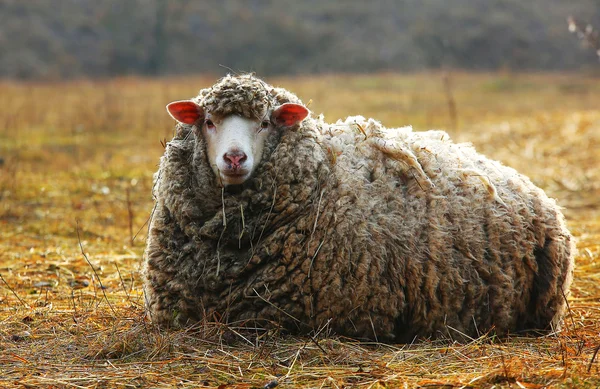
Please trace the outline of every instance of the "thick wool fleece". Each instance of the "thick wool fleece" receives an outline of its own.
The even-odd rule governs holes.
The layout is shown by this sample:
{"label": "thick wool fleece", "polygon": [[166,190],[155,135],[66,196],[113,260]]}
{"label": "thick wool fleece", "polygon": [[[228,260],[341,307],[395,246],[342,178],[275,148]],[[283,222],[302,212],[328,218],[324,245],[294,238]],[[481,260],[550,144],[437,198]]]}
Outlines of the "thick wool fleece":
{"label": "thick wool fleece", "polygon": [[[187,325],[203,319],[234,323],[258,322],[262,326],[279,325],[293,333],[306,333],[327,323],[337,334],[383,341],[411,341],[416,337],[474,337],[491,330],[498,334],[548,329],[559,324],[571,280],[574,248],[558,206],[524,176],[475,152],[470,145],[453,143],[442,131],[414,132],[409,128],[386,129],[374,120],[355,117],[330,125],[309,117],[297,127],[275,130],[268,139],[262,161],[251,178],[240,187],[220,188],[207,162],[205,144],[197,127],[179,125],[177,134],[168,145],[155,178],[156,207],[147,244],[145,268],[147,306],[152,320],[163,325]],[[246,76],[225,78],[212,89],[202,91],[197,101],[206,109],[261,118],[282,102],[300,101],[289,93]],[[227,94],[235,104],[221,104]],[[256,89],[266,93],[253,96]]]}
{"label": "thick wool fleece", "polygon": [[216,84],[209,88],[201,90],[195,100],[206,112],[223,116],[235,114],[252,119],[263,119],[267,117],[270,112],[279,105],[286,103],[294,103],[301,104],[301,101],[296,96],[282,88],[276,88],[267,84],[263,81],[250,74],[238,76],[227,76],[223,78]]}

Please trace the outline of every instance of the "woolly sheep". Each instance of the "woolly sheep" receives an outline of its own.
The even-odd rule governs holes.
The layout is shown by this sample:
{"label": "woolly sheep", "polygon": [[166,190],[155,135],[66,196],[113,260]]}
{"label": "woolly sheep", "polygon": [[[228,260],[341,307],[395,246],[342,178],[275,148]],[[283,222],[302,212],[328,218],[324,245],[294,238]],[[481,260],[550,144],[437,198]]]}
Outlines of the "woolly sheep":
{"label": "woolly sheep", "polygon": [[[146,304],[151,320],[163,326],[181,326],[204,320],[282,328],[292,333],[307,333],[326,325],[339,335],[390,342],[406,342],[418,337],[467,339],[490,331],[499,335],[555,330],[564,311],[572,275],[574,246],[558,206],[526,177],[476,152],[471,145],[453,143],[443,131],[413,132],[411,128],[386,129],[378,121],[357,116],[332,124],[311,117],[298,98],[286,90],[273,87],[251,75],[226,76],[192,100],[172,103],[167,108],[180,123],[173,139],[169,142],[155,177],[155,209],[150,226],[144,265]],[[225,154],[232,153],[233,158],[210,151],[223,122],[233,128]],[[245,138],[249,145],[235,139],[235,132],[254,132]],[[252,157],[248,170],[243,163]],[[259,153],[249,150],[260,145]]]}

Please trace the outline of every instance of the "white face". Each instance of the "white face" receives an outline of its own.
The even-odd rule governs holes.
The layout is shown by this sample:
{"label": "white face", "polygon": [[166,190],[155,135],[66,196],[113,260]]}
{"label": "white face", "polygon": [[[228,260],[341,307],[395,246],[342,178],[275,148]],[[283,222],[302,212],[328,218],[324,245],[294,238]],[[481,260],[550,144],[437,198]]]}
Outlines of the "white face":
{"label": "white face", "polygon": [[217,178],[218,183],[223,186],[240,184],[246,181],[260,162],[262,155],[265,141],[272,128],[271,123],[267,120],[254,120],[235,115],[230,115],[224,118],[208,114],[202,124],[202,133],[207,145],[208,160]]}

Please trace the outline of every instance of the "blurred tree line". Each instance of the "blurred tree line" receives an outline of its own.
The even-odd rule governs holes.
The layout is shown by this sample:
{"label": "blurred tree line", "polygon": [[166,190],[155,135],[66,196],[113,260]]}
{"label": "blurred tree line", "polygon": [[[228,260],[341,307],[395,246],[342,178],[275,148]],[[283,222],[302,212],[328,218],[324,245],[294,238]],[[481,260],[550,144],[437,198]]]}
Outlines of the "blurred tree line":
{"label": "blurred tree line", "polygon": [[369,1],[347,0],[77,0],[0,0],[0,77],[29,79],[40,78],[100,77],[127,74],[223,73],[222,65],[237,71],[255,71],[261,75],[336,72],[364,72],[388,70],[414,70],[445,67],[470,69],[555,70],[598,67],[598,59],[593,51],[582,49],[576,37],[568,33],[566,19],[570,14],[600,26],[600,0],[373,0]]}

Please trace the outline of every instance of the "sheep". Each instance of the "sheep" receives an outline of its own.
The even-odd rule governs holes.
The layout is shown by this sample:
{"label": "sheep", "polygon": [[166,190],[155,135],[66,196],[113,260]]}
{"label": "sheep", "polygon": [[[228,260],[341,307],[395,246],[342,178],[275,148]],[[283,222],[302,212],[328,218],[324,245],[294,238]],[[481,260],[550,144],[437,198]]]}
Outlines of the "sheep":
{"label": "sheep", "polygon": [[444,131],[413,132],[411,127],[387,129],[375,120],[356,116],[327,125],[321,117],[313,118],[298,97],[284,89],[274,87],[252,75],[228,75],[190,100],[172,102],[166,109],[179,123],[174,138],[168,143],[155,178],[155,207],[149,230],[143,270],[148,317],[160,326],[185,326],[204,320],[278,328],[293,334],[307,334],[326,325],[334,334],[386,342],[409,342],[419,338],[467,340],[489,332],[497,335],[543,333],[559,328],[572,278],[575,247],[558,205],[525,176],[476,152],[471,145],[454,143]]}

